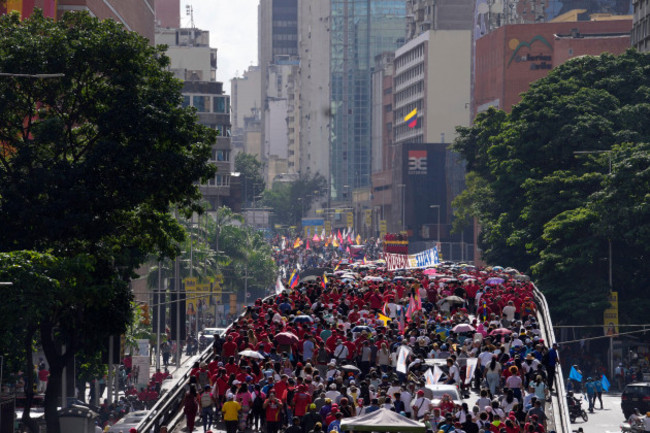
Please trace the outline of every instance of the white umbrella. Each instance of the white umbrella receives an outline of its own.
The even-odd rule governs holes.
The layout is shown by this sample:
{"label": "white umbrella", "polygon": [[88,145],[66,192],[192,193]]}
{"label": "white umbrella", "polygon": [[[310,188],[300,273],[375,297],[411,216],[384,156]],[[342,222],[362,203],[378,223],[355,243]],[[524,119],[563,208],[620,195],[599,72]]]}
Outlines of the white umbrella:
{"label": "white umbrella", "polygon": [[260,359],[264,359],[264,356],[262,355],[258,352],[248,349],[250,350],[246,350],[239,352],[239,354],[240,356],[253,358]]}

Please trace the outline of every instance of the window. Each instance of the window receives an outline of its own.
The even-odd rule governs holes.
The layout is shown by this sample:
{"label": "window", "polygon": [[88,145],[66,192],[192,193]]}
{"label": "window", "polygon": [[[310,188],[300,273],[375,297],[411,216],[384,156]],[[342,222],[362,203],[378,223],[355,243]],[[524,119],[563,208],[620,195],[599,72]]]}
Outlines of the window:
{"label": "window", "polygon": [[226,150],[213,150],[212,153],[212,160],[220,162],[225,162],[229,161],[230,153],[230,151]]}
{"label": "window", "polygon": [[221,96],[215,96],[213,99],[213,112],[218,113],[226,113],[226,98]]}
{"label": "window", "polygon": [[194,107],[196,107],[198,112],[210,112],[210,96],[197,95],[193,95],[193,103]]}
{"label": "window", "polygon": [[190,96],[188,95],[183,95],[183,98],[182,107],[185,108],[191,105]]}

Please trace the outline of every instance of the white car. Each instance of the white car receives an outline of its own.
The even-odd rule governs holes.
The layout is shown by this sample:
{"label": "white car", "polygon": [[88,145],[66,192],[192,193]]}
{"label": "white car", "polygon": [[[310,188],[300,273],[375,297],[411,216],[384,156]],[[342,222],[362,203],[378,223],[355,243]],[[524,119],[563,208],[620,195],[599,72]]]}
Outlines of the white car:
{"label": "white car", "polygon": [[110,433],[128,432],[132,428],[137,427],[145,418],[148,414],[150,412],[146,410],[137,411],[131,412],[127,414],[113,425],[112,425],[108,431]]}
{"label": "white car", "polygon": [[201,335],[206,337],[221,336],[226,332],[226,328],[206,328],[201,331]]}
{"label": "white car", "polygon": [[448,394],[455,405],[461,405],[462,403],[460,394],[457,386],[452,384],[438,384],[434,385],[426,385],[425,390],[425,396],[430,399],[434,407],[438,407],[442,401],[443,395]]}

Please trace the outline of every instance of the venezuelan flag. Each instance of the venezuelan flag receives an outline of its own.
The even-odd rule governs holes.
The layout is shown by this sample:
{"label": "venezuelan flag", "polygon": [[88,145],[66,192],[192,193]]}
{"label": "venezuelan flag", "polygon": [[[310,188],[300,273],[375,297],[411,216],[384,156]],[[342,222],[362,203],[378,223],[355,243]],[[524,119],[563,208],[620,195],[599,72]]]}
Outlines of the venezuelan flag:
{"label": "venezuelan flag", "polygon": [[298,270],[294,270],[290,278],[289,283],[289,287],[292,289],[296,287],[298,285],[299,281],[299,275],[297,271]]}
{"label": "venezuelan flag", "polygon": [[323,289],[327,288],[326,287],[327,282],[328,284],[328,279],[325,273],[323,275],[322,282],[321,284]]}

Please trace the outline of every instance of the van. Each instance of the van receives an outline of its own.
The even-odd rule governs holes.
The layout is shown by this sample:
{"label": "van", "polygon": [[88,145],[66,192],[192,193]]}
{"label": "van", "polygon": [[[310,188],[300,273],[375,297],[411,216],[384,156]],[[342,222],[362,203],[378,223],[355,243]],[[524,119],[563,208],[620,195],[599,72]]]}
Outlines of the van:
{"label": "van", "polygon": [[621,398],[621,407],[626,420],[633,413],[635,408],[638,408],[642,414],[650,411],[650,382],[641,382],[637,383],[633,383],[626,385]]}

